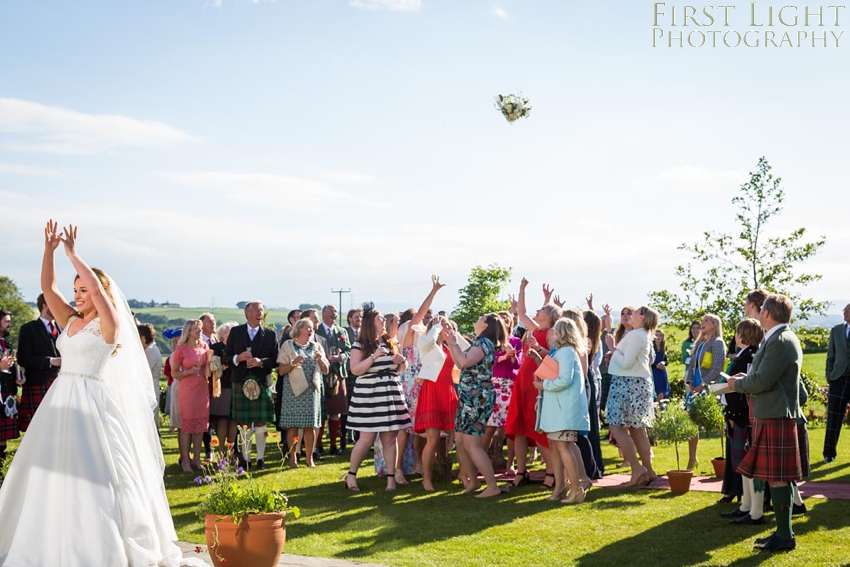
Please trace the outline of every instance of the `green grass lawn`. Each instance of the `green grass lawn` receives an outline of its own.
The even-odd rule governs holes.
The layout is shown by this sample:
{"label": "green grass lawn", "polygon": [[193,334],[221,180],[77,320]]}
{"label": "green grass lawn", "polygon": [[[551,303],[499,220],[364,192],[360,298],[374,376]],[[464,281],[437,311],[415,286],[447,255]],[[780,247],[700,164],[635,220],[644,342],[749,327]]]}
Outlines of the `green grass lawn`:
{"label": "green grass lawn", "polygon": [[[266,470],[256,476],[257,480],[278,483],[302,511],[301,519],[288,521],[286,552],[393,565],[509,565],[727,565],[850,565],[849,525],[850,501],[808,499],[809,514],[793,519],[799,547],[792,553],[768,558],[751,551],[753,538],[769,535],[774,526],[771,512],[764,527],[732,527],[717,514],[732,508],[715,504],[719,494],[694,492],[679,497],[662,490],[592,489],[583,505],[571,507],[544,501],[546,494],[535,485],[514,490],[508,495],[484,501],[460,494],[459,484],[445,485],[433,495],[423,492],[419,479],[391,494],[384,491],[385,481],[375,476],[371,461],[364,463],[358,478],[362,492],[353,495],[343,489],[341,475],[349,469],[346,457],[324,458],[316,469]],[[179,472],[174,435],[165,433],[166,485],[180,539],[203,544],[203,525],[193,511],[206,490],[192,483],[193,474]],[[815,468],[810,480],[850,482],[850,459],[843,458],[831,465],[819,464],[824,429],[812,428],[810,441]],[[716,434],[700,442],[698,473],[708,475],[711,468],[710,459],[721,451]],[[676,466],[673,446],[655,447],[655,466],[659,473]],[[603,444],[607,472],[629,472],[613,468],[619,460],[616,447]],[[271,443],[266,462],[280,463],[279,451]]]}

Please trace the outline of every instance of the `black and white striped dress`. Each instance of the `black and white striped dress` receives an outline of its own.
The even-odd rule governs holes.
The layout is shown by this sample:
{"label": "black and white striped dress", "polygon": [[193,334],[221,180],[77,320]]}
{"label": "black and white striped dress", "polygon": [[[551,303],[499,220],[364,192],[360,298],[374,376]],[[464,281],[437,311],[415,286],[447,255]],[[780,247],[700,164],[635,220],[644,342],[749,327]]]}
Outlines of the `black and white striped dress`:
{"label": "black and white striped dress", "polygon": [[[357,376],[349,406],[347,425],[348,429],[364,432],[377,432],[401,430],[411,427],[411,418],[406,404],[402,385],[394,364],[392,353],[376,358],[365,375]],[[360,345],[355,341],[351,350],[360,350]],[[382,345],[389,350],[387,344]]]}

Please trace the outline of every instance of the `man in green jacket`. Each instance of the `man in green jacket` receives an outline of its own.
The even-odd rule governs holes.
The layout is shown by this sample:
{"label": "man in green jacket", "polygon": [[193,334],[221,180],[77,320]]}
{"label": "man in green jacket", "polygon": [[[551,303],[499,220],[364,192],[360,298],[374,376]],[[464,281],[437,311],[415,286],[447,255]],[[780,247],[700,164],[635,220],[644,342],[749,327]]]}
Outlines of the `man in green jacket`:
{"label": "man in green jacket", "polygon": [[834,462],[837,454],[836,449],[850,398],[850,303],[844,309],[844,323],[835,326],[830,333],[826,363],[826,375],[829,386],[826,429],[823,452],[825,464]]}
{"label": "man in green jacket", "polygon": [[797,418],[803,417],[799,403],[800,373],[803,357],[799,340],[789,327],[793,305],[789,298],[775,294],[768,296],[759,314],[759,320],[765,331],[765,338],[754,359],[749,373],[736,375],[728,380],[731,390],[749,395],[753,416],[751,447],[738,468],[738,472],[747,477],[766,481],[770,486],[777,526],[776,532],[769,537],[756,539],[756,549],[775,552],[793,550],[796,544],[791,526],[792,494],[790,482],[802,480],[800,453],[797,438]]}

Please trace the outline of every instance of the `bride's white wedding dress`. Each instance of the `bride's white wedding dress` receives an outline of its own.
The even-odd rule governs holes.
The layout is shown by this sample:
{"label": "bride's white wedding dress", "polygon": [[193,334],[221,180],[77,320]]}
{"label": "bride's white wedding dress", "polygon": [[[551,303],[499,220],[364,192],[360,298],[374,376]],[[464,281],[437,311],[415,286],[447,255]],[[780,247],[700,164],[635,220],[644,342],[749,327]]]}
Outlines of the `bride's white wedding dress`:
{"label": "bride's white wedding dress", "polygon": [[[162,457],[158,440],[152,457],[149,439],[152,434],[144,421],[127,409],[128,400],[123,398],[122,387],[131,395],[130,375],[115,375],[114,368],[123,368],[113,361],[121,357],[133,359],[135,345],[121,344],[115,357],[116,345],[107,344],[101,335],[99,319],[94,319],[73,335],[68,334],[69,323],[56,342],[63,359],[60,374],[47,393],[19,447],[0,491],[0,565],[16,567],[52,567],[175,566],[188,563],[181,559],[162,477]],[[147,412],[152,425],[154,415],[141,399],[137,404]],[[136,333],[135,326],[129,337],[123,328],[118,342],[129,339]],[[196,558],[187,564],[206,565]]]}

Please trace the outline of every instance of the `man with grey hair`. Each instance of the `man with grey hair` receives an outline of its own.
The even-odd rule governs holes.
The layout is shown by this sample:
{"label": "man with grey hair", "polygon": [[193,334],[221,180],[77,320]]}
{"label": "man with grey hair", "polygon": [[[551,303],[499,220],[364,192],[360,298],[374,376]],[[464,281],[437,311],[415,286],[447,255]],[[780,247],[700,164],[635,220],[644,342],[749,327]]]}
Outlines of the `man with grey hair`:
{"label": "man with grey hair", "polygon": [[[328,304],[322,308],[322,322],[315,331],[317,335],[324,338],[326,351],[330,365],[328,374],[325,378],[326,395],[325,400],[325,406],[328,419],[330,450],[331,454],[343,454],[346,449],[346,438],[341,429],[341,416],[347,413],[347,393],[345,380],[348,375],[348,361],[351,345],[348,340],[348,334],[346,330],[336,324],[338,314],[335,306]],[[336,440],[340,438],[340,447],[338,450]]]}
{"label": "man with grey hair", "polygon": [[253,301],[246,305],[244,310],[247,323],[231,329],[225,348],[225,359],[233,362],[231,373],[232,383],[232,400],[233,419],[239,424],[243,467],[250,467],[251,433],[251,425],[253,422],[257,445],[256,469],[263,469],[267,429],[266,424],[274,419],[274,408],[271,390],[271,371],[276,367],[279,349],[275,331],[262,326],[264,311],[263,302]]}

